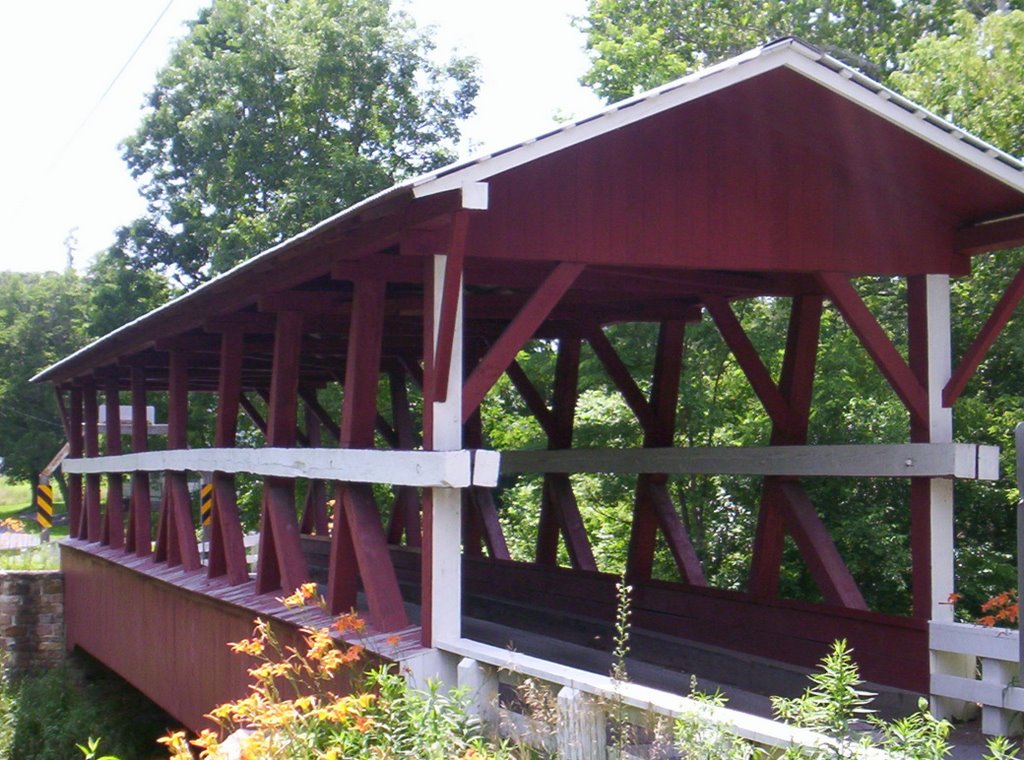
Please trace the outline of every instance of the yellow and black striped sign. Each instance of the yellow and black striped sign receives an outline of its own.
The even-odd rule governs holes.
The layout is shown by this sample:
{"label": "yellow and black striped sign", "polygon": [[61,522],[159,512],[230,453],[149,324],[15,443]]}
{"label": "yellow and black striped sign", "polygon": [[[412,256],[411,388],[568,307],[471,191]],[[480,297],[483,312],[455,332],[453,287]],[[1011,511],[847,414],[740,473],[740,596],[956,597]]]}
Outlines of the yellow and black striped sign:
{"label": "yellow and black striped sign", "polygon": [[53,521],[53,499],[52,486],[44,483],[37,484],[36,504],[37,510],[37,520],[42,529],[51,529]]}
{"label": "yellow and black striped sign", "polygon": [[213,493],[213,483],[204,483],[201,488],[201,504],[200,521],[202,526],[205,527],[212,525]]}

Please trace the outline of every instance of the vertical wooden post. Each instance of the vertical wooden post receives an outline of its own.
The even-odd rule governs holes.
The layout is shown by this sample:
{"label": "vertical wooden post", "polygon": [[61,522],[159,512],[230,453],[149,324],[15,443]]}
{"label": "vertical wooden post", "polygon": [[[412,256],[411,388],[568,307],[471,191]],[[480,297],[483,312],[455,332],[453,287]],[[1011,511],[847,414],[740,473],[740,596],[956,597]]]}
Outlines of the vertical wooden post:
{"label": "vertical wooden post", "polygon": [[[149,472],[132,472],[131,483],[131,500],[126,549],[143,558],[151,553],[151,505]],[[145,368],[140,365],[133,365],[131,369],[131,387],[132,419],[131,444],[133,452],[142,452],[148,450],[148,431],[145,377]]]}
{"label": "vertical wooden post", "polygon": [[[1015,447],[1016,481],[1018,491],[1017,514],[1017,562],[1018,590],[1024,589],[1024,422],[1020,422],[1015,429]],[[1018,683],[1024,683],[1024,635],[1018,634],[1019,645],[1018,652]]]}
{"label": "vertical wooden post", "polygon": [[[69,395],[68,437],[69,447],[69,458],[80,458],[83,454],[83,392],[80,386],[76,385],[71,387]],[[73,538],[80,538],[81,528],[83,517],[83,495],[82,490],[83,480],[81,474],[71,474],[67,477],[68,491],[68,503],[69,535]]]}
{"label": "vertical wooden post", "polygon": [[[187,571],[196,570],[201,566],[192,515],[192,505],[185,472],[166,471],[164,479],[164,496],[158,533],[156,558],[159,562],[165,559],[169,565],[180,565]],[[168,425],[167,444],[169,449],[187,449],[188,385],[188,356],[183,350],[171,350],[168,374]]]}
{"label": "vertical wooden post", "polygon": [[[645,426],[644,447],[668,447],[673,445],[676,410],[678,403],[678,389],[682,367],[682,358],[685,324],[679,321],[661,323],[656,352],[651,397],[649,406],[652,418],[649,425]],[[637,479],[633,516],[627,562],[627,574],[632,582],[651,579],[658,526],[658,515],[655,504],[656,496],[653,491],[664,489],[667,479],[665,475],[640,475]],[[684,576],[690,583],[697,579],[690,579],[685,571]],[[681,571],[688,564],[678,562]],[[683,532],[682,536],[688,546],[689,540]]]}
{"label": "vertical wooden post", "polygon": [[[395,544],[400,543],[403,532],[407,546],[417,547],[421,545],[420,501],[416,487],[398,486],[395,490],[395,498],[388,533],[388,542]],[[398,448],[409,451],[415,447],[410,406],[406,384],[406,374],[400,367],[388,372],[392,420],[398,440]]]}
{"label": "vertical wooden post", "polygon": [[[380,517],[370,486],[363,484],[340,484],[334,524],[339,540],[333,543],[329,574],[329,591],[332,607],[342,606],[352,599],[354,588],[353,558],[364,589],[372,624],[380,631],[396,630],[407,625],[404,606]],[[344,448],[373,448],[377,415],[376,404],[382,348],[386,281],[362,279],[354,283],[352,315],[347,356],[339,445]],[[351,544],[351,554],[346,557],[344,553],[346,537]]]}
{"label": "vertical wooden post", "polygon": [[[908,355],[911,372],[927,393],[926,419],[911,418],[911,442],[947,443],[952,441],[952,410],[943,406],[942,393],[951,375],[951,343],[950,288],[949,275],[921,275],[908,277],[907,290],[908,312]],[[935,478],[912,478],[911,483],[911,533],[913,614],[916,618],[938,622],[953,622],[953,610],[947,599],[955,590],[953,492],[953,480]],[[973,677],[974,658],[944,653],[931,654],[930,672]],[[939,717],[964,717],[967,704],[940,698],[932,698],[932,711]]]}
{"label": "vertical wooden post", "polygon": [[[258,594],[280,589],[289,593],[308,580],[308,573],[302,553],[295,504],[293,479],[271,477],[264,480],[261,532],[256,585]],[[271,447],[291,447],[295,446],[298,389],[303,323],[302,312],[282,311],[277,314],[267,425],[267,445]]]}
{"label": "vertical wooden post", "polygon": [[[571,563],[574,568],[592,571],[596,569],[596,563],[568,475],[563,473],[545,473],[537,541],[536,560],[539,565],[553,566],[557,564],[558,535],[562,534]],[[548,449],[555,450],[571,448],[578,395],[578,376],[581,342],[579,336],[564,336],[559,339],[552,408],[554,420],[554,435],[549,435]]]}
{"label": "vertical wooden post", "polygon": [[[106,513],[101,532],[101,543],[109,545],[114,548],[123,548],[124,542],[123,491],[123,478],[121,473],[107,473],[107,500]],[[106,452],[109,456],[122,454],[120,407],[119,379],[113,371],[106,380],[105,391],[106,413]]]}
{"label": "vertical wooden post", "polygon": [[[457,640],[461,635],[461,554],[460,547],[462,499],[459,489],[433,488],[426,492],[424,502],[424,539],[422,559],[422,630],[424,646],[434,647],[440,642]],[[451,359],[448,370],[447,393],[444,401],[438,401],[435,351],[442,337],[438,335],[448,256],[436,256],[428,264],[426,275],[424,324],[424,450],[461,450],[463,426],[463,370],[462,293],[461,276],[455,293],[457,300],[451,336]]]}
{"label": "vertical wooden post", "polygon": [[[95,542],[101,540],[100,474],[88,474],[86,479],[85,509],[79,537]],[[83,387],[85,453],[86,457],[99,457],[98,416],[97,387],[90,383]]]}
{"label": "vertical wooden post", "polygon": [[[222,472],[212,472],[212,479],[214,494],[207,573],[210,578],[226,576],[231,585],[241,584],[249,579],[239,513],[237,508],[234,475]],[[228,329],[222,333],[219,365],[215,446],[219,448],[230,448],[235,446],[241,394],[241,380],[244,336],[239,329]]]}
{"label": "vertical wooden post", "polygon": [[[770,445],[802,445],[806,443],[819,339],[823,298],[818,295],[800,295],[793,298],[779,389],[788,405],[785,428],[773,423],[770,441]],[[752,594],[770,597],[776,595],[784,545],[785,530],[784,499],[780,487],[784,479],[776,477],[766,477],[763,484],[752,556],[749,588]]]}
{"label": "vertical wooden post", "polygon": [[[310,480],[307,485],[307,490],[300,530],[304,534],[315,534],[321,536],[328,536],[328,527],[326,507],[326,491],[324,482],[320,480]],[[305,415],[305,433],[311,447],[316,448],[322,446],[321,424],[313,408],[308,403],[304,405]],[[309,391],[315,395],[315,389]]]}

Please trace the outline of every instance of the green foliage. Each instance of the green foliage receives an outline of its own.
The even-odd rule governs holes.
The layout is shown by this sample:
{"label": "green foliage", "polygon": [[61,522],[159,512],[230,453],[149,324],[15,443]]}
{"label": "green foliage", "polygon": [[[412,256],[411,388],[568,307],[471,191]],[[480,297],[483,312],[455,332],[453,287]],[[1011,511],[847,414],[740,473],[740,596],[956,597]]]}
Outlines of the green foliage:
{"label": "green foliage", "polygon": [[[948,34],[956,29],[955,14],[964,4],[955,0],[887,0],[869,3],[842,0],[824,5],[813,0],[703,0],[697,3],[680,0],[588,0],[586,16],[576,22],[585,35],[591,66],[581,81],[610,103],[779,37],[795,35],[817,45],[832,55],[882,81],[898,66],[898,57],[924,34]],[[982,0],[967,4],[972,12],[981,15],[995,9],[995,2]]]}
{"label": "green foliage", "polygon": [[956,13],[946,35],[930,34],[918,41],[900,56],[901,69],[893,74],[892,83],[908,97],[927,105],[937,113],[1014,155],[1024,154],[1024,9],[1006,13],[995,13],[980,19],[965,11]]}
{"label": "green foliage", "polygon": [[[876,717],[869,708],[874,695],[861,690],[858,670],[844,641],[837,641],[821,663],[820,671],[810,676],[812,683],[801,696],[793,699],[772,697],[772,706],[778,718],[826,737],[828,741],[816,747],[790,746],[779,756],[788,760],[825,760],[855,756],[856,749],[877,749],[906,760],[939,760],[949,754],[948,736],[952,726],[947,722],[935,719],[929,712],[925,700],[921,700],[919,711],[899,720],[887,722]],[[713,710],[726,702],[719,693],[710,696],[694,692],[697,708],[677,721],[675,731],[677,746],[685,757],[714,758],[736,760],[769,757],[767,752],[740,738],[715,719]]]}
{"label": "green foliage", "polygon": [[88,330],[91,337],[98,338],[139,317],[169,300],[174,294],[167,280],[155,272],[150,270],[132,268],[122,251],[115,247],[97,255],[89,269],[88,276],[89,301],[88,306]]}
{"label": "green foliage", "polygon": [[824,658],[820,671],[809,676],[813,684],[799,697],[792,699],[772,697],[773,710],[780,719],[802,727],[809,728],[837,739],[842,739],[857,733],[857,724],[862,724],[872,715],[868,707],[875,695],[858,689],[861,683],[858,669],[852,659],[845,641],[836,641],[832,651]]}
{"label": "green foliage", "polygon": [[139,269],[161,269],[189,286],[224,270],[404,177],[448,163],[459,135],[458,121],[471,113],[477,86],[473,59],[454,57],[442,64],[435,63],[432,40],[403,13],[391,10],[389,0],[225,0],[202,12],[160,73],[140,128],[124,142],[124,156],[148,203],[147,214],[121,230],[115,247]]}
{"label": "green foliage", "polygon": [[920,760],[937,760],[949,753],[947,738],[952,726],[948,722],[936,719],[928,712],[926,700],[921,699],[918,712],[891,723],[878,718],[869,710],[874,694],[861,690],[859,672],[845,641],[837,641],[821,663],[821,671],[810,676],[813,685],[795,699],[772,697],[773,709],[778,717],[797,726],[810,729],[833,739],[836,745],[810,750],[795,750],[785,756],[797,758],[819,758],[846,757],[850,747],[875,747],[883,749],[895,756]]}
{"label": "green foliage", "polygon": [[0,570],[58,570],[60,564],[58,547],[57,543],[45,543],[35,547],[17,550],[0,551]]}
{"label": "green foliage", "polygon": [[988,742],[988,754],[984,756],[984,760],[1012,760],[1018,757],[1019,753],[1019,747],[1015,745],[1013,741],[1005,737],[996,737]]}
{"label": "green foliage", "polygon": [[696,690],[696,679],[692,680],[690,697],[695,704],[694,709],[676,720],[674,727],[675,746],[681,751],[682,756],[696,760],[750,760],[766,757],[766,752],[738,736],[722,723],[714,718],[713,712],[715,708],[724,707],[727,699],[719,691],[709,694]]}
{"label": "green foliage", "polygon": [[502,748],[489,747],[482,733],[480,723],[467,716],[463,697],[457,692],[444,694],[437,683],[431,682],[425,692],[410,688],[403,676],[382,668],[368,672],[365,688],[379,695],[365,715],[374,721],[374,730],[363,733],[354,731],[340,732],[334,738],[341,757],[369,757],[377,755],[392,758],[423,758],[427,760],[444,760],[457,757],[497,758],[507,756]]}
{"label": "green foliage", "polygon": [[66,760],[79,754],[75,747],[87,737],[102,734],[105,746],[114,754],[129,758],[153,757],[156,739],[167,727],[168,717],[124,682],[82,659],[66,666],[27,678],[18,683],[5,682],[0,698],[0,726],[11,727],[9,752],[0,752],[0,756],[14,760]]}
{"label": "green foliage", "polygon": [[30,385],[28,380],[40,370],[77,349],[86,342],[87,328],[85,282],[72,271],[62,273],[26,274],[0,271],[0,413],[0,455],[3,459],[2,473],[16,480],[30,481],[34,487],[39,469],[47,463],[64,442],[63,429],[58,419],[52,388],[44,385]]}

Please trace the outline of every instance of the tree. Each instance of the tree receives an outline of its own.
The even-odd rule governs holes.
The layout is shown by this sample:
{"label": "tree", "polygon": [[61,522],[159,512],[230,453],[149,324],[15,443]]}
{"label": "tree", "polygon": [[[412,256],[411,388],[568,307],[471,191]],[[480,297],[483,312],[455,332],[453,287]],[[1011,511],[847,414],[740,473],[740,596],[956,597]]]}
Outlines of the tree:
{"label": "tree", "polygon": [[133,268],[121,249],[115,246],[96,256],[88,271],[88,297],[87,318],[89,335],[93,338],[98,338],[139,317],[169,300],[174,293],[168,280],[151,270],[142,270]]}
{"label": "tree", "polygon": [[147,214],[119,231],[116,247],[137,269],[159,269],[188,287],[226,269],[267,247],[409,175],[435,168],[452,160],[461,120],[471,113],[478,85],[473,58],[457,57],[435,64],[430,36],[416,29],[408,15],[390,10],[390,0],[222,0],[202,12],[159,75],[140,128],[123,144],[123,155],[149,204]]}
{"label": "tree", "polygon": [[1024,9],[1005,13],[994,13],[980,20],[964,10],[956,14],[949,35],[930,35],[919,40],[901,58],[901,69],[893,74],[892,83],[907,97],[926,105],[937,113],[1014,155],[1024,154]]}
{"label": "tree", "polygon": [[41,369],[71,353],[86,342],[86,300],[84,282],[73,270],[62,273],[28,274],[0,272],[0,365],[3,369],[0,379],[0,454],[3,458],[2,473],[16,480],[28,480],[35,486],[39,472],[67,439],[57,416],[52,387],[44,385],[32,385],[27,381]]}
{"label": "tree", "polygon": [[584,33],[592,66],[581,81],[610,103],[671,80],[699,68],[777,38],[793,34],[821,47],[824,51],[884,82],[898,66],[899,56],[924,34],[949,34],[955,26],[956,11],[963,7],[980,16],[995,9],[995,0],[979,0],[965,3],[958,0],[875,0],[866,3],[855,0],[705,0],[588,0],[586,16],[576,22]]}

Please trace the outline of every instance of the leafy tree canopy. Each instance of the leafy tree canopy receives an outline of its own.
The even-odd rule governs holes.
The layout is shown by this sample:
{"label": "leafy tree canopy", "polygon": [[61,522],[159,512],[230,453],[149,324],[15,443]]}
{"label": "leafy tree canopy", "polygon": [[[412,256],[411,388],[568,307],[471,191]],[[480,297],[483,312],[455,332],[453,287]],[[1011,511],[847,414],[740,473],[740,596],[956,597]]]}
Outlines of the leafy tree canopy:
{"label": "leafy tree canopy", "polygon": [[124,142],[123,154],[148,203],[148,214],[120,230],[116,247],[138,268],[157,268],[189,287],[404,177],[440,166],[452,160],[461,120],[470,114],[478,86],[473,58],[455,57],[437,64],[430,35],[416,29],[408,15],[390,9],[390,0],[218,0],[192,24],[191,32],[178,44],[148,100],[148,109],[137,132]]}
{"label": "leafy tree canopy", "polygon": [[928,105],[934,111],[1014,155],[1024,155],[1024,10],[994,14],[979,20],[967,12],[956,13],[951,33],[945,36],[930,35],[923,38],[901,57],[903,68],[892,75],[892,83],[909,98]]}
{"label": "leafy tree canopy", "polygon": [[2,473],[16,480],[30,480],[34,483],[38,472],[58,450],[65,440],[64,431],[57,418],[52,388],[44,385],[30,385],[27,380],[40,370],[77,349],[86,341],[86,300],[83,280],[72,271],[64,273],[26,274],[0,271],[0,367],[4,368],[0,376],[0,455],[3,459]]}
{"label": "leafy tree canopy", "polygon": [[[588,0],[587,15],[576,22],[585,34],[591,67],[581,81],[610,103],[671,80],[703,66],[780,37],[794,35],[821,47],[828,53],[884,82],[897,67],[900,53],[909,49],[917,39],[926,34],[949,34],[956,26],[958,8],[980,16],[993,10],[996,3],[987,0],[877,0],[868,3],[851,0],[705,0]],[[1020,0],[1009,3],[1019,7]]]}

